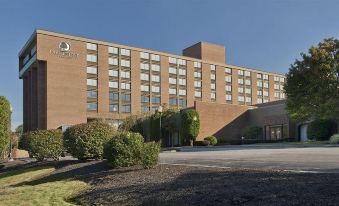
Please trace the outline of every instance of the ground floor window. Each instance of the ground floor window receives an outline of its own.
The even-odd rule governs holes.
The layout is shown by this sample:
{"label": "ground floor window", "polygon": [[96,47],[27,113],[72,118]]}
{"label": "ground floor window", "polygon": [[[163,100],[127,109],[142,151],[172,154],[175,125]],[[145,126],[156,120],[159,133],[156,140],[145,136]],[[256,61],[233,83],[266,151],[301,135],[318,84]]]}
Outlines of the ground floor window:
{"label": "ground floor window", "polygon": [[275,125],[265,126],[265,139],[270,140],[276,140],[288,138],[288,125],[286,124],[282,124],[280,125]]}

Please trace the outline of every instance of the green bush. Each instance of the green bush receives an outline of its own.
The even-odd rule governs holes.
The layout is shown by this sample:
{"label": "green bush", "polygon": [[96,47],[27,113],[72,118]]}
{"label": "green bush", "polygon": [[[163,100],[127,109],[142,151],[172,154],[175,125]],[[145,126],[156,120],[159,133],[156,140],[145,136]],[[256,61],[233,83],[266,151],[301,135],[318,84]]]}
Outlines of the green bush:
{"label": "green bush", "polygon": [[8,100],[5,97],[1,96],[0,97],[0,158],[1,160],[8,147],[8,145],[10,138],[11,133],[10,128],[10,120],[11,115],[10,104]]}
{"label": "green bush", "polygon": [[209,136],[205,138],[204,139],[203,144],[208,146],[211,145],[216,145],[218,142],[217,138],[214,136]]}
{"label": "green bush", "polygon": [[262,128],[257,126],[250,126],[246,128],[245,129],[242,135],[246,138],[244,139],[261,139],[262,135]]}
{"label": "green bush", "polygon": [[142,156],[141,163],[142,161],[142,166],[146,169],[152,168],[157,165],[159,159],[160,147],[160,143],[152,142],[147,142],[149,143],[145,143],[143,147]]}
{"label": "green bush", "polygon": [[74,157],[81,159],[99,159],[103,158],[104,144],[112,137],[114,133],[114,129],[109,125],[105,123],[98,121],[88,122],[90,123],[79,124],[71,127],[66,130],[64,134],[64,144],[68,152]]}
{"label": "green bush", "polygon": [[142,136],[138,133],[124,132],[119,132],[114,135],[108,142],[105,146],[104,151],[105,156],[107,159],[110,166],[115,167],[126,167],[136,165],[140,163],[142,154],[144,140]]}
{"label": "green bush", "polygon": [[332,144],[339,144],[339,134],[336,134],[332,135],[329,142]]}
{"label": "green bush", "polygon": [[188,110],[183,110],[181,113],[181,126],[182,124],[181,131],[181,135],[183,143],[184,144],[192,143],[195,140],[199,133],[200,125],[199,115],[197,111],[193,109],[186,109]]}
{"label": "green bush", "polygon": [[63,151],[63,136],[61,131],[59,130],[39,130],[31,132],[28,135],[28,151],[30,155],[31,156],[35,158],[39,161],[43,161],[46,158],[53,158],[54,160],[58,160],[61,155]]}
{"label": "green bush", "polygon": [[319,119],[310,123],[308,127],[307,132],[308,139],[320,141],[324,140],[328,140],[331,134],[332,124],[333,123],[329,120]]}

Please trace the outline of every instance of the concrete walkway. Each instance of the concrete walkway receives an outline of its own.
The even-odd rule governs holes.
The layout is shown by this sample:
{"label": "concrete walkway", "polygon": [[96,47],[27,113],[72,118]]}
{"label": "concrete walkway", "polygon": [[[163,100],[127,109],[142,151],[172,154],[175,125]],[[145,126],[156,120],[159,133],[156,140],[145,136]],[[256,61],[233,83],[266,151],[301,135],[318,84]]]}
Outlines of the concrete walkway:
{"label": "concrete walkway", "polygon": [[290,143],[279,143],[277,144],[266,144],[244,145],[209,147],[189,147],[177,148],[178,152],[162,152],[160,155],[160,163],[165,164],[173,164],[211,167],[234,168],[266,169],[283,170],[297,172],[320,172],[339,173],[339,147],[331,145],[292,144]]}

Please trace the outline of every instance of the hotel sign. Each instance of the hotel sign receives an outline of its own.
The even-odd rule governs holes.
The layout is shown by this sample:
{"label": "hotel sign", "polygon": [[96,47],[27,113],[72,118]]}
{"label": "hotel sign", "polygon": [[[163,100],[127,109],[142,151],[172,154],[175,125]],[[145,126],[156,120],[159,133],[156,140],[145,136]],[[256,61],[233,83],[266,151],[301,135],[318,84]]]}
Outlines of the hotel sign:
{"label": "hotel sign", "polygon": [[79,54],[71,51],[71,47],[69,43],[65,42],[61,42],[59,45],[58,49],[50,50],[50,52],[51,54],[56,56],[60,58],[73,59],[74,59],[78,58]]}

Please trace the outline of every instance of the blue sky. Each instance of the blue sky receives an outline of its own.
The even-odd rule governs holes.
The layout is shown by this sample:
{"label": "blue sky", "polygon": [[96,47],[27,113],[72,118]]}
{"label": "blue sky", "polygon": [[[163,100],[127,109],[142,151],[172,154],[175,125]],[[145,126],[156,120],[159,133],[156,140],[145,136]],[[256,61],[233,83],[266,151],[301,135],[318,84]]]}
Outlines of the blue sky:
{"label": "blue sky", "polygon": [[328,37],[339,38],[339,1],[319,0],[241,0],[235,1],[219,0],[173,0],[169,1],[161,0],[133,0],[97,1],[81,0],[75,1],[63,0],[49,1],[43,0],[33,1],[0,0],[0,91],[0,95],[6,96],[11,102],[13,106],[13,128],[22,122],[22,81],[18,79],[18,63],[17,56],[18,52],[35,29],[39,28],[134,46],[173,53],[180,54],[182,49],[199,41],[206,41],[226,46],[226,63],[282,73],[287,73],[290,64],[311,46]]}

